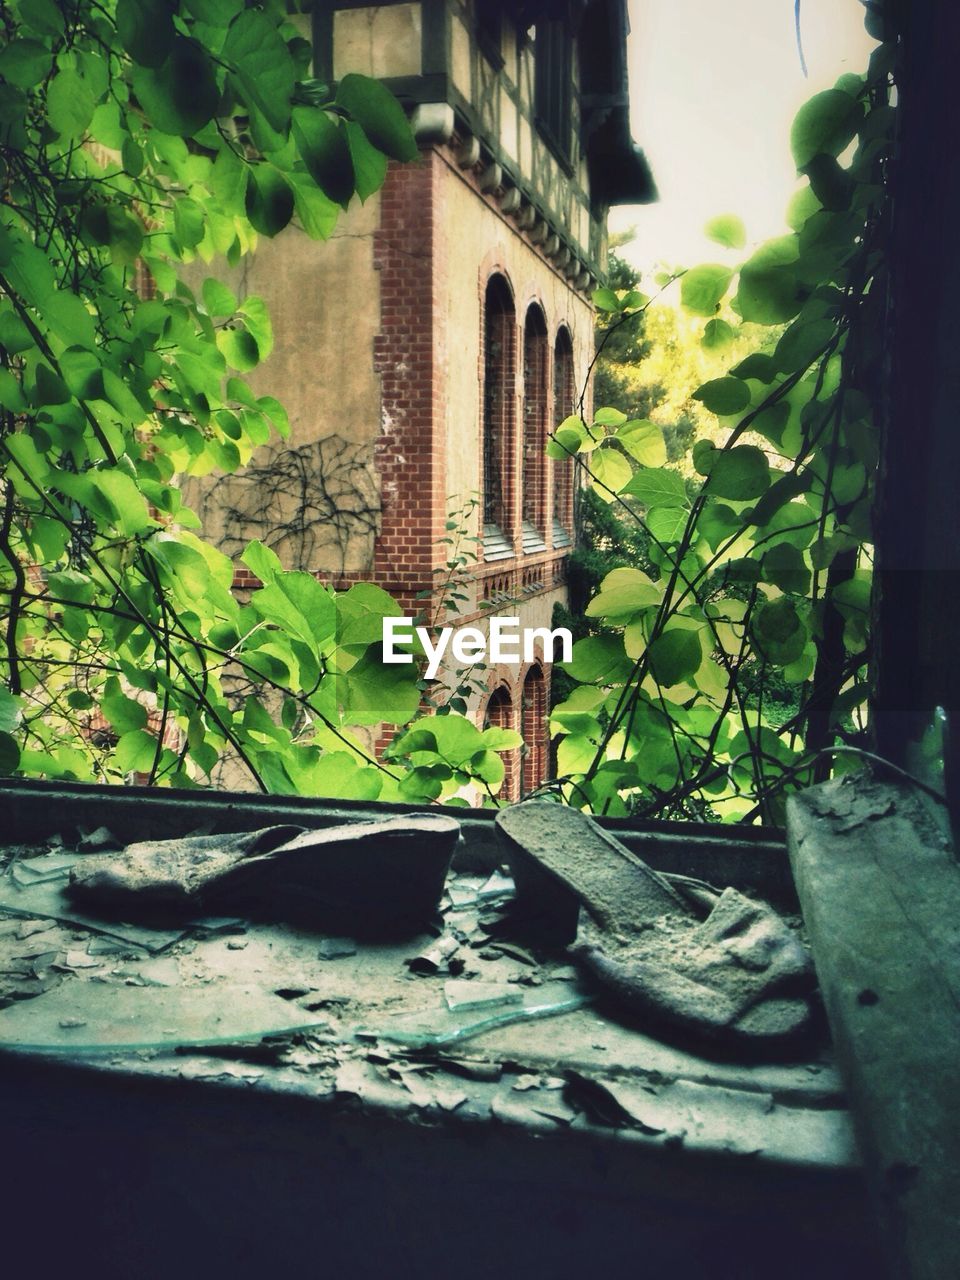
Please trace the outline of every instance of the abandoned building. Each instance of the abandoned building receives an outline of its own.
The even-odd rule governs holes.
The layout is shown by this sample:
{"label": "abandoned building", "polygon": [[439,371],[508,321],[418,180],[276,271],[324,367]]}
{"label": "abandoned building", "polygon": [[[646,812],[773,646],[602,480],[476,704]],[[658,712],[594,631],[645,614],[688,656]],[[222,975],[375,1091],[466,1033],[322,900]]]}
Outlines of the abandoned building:
{"label": "abandoned building", "polygon": [[[315,76],[326,82],[353,71],[381,78],[408,108],[420,152],[417,162],[391,166],[383,191],[349,209],[329,242],[319,245],[294,228],[261,246],[241,282],[242,290],[265,297],[273,318],[277,345],[259,383],[279,393],[291,414],[291,437],[264,449],[241,474],[222,477],[202,501],[207,530],[237,562],[236,586],[255,584],[237,558],[250,538],[258,538],[277,551],[285,567],[307,570],[336,586],[374,581],[416,614],[425,591],[436,591],[450,552],[448,518],[457,520],[479,555],[457,623],[473,622],[487,600],[528,627],[549,627],[554,604],[565,598],[565,559],[574,540],[574,468],[544,456],[547,436],[584,391],[593,348],[592,292],[605,273],[607,211],[611,204],[652,199],[652,180],[627,124],[626,0],[537,0],[514,5],[479,0],[384,4],[320,3],[303,28],[313,34]],[[503,793],[511,800],[539,785],[546,772],[550,667],[537,662],[490,669],[468,707],[477,720],[521,730],[527,743],[523,759],[510,762]]]}

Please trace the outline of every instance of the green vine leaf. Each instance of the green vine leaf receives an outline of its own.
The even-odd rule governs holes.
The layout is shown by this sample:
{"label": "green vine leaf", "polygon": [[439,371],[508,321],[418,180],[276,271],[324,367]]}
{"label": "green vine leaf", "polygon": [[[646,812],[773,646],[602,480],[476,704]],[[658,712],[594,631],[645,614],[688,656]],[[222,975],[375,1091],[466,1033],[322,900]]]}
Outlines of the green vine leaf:
{"label": "green vine leaf", "polygon": [[800,108],[792,125],[790,139],[792,153],[798,171],[802,171],[816,155],[823,154],[835,157],[841,153],[854,137],[863,117],[863,108],[856,98],[838,88],[817,93]]}
{"label": "green vine leaf", "polygon": [[726,247],[736,249],[743,248],[746,242],[746,231],[743,221],[735,215],[726,214],[716,217],[707,222],[704,230],[707,237]]}
{"label": "green vine leaf", "polygon": [[695,314],[706,316],[714,316],[733,279],[733,270],[720,264],[706,264],[687,271],[681,278],[681,300],[684,307]]}

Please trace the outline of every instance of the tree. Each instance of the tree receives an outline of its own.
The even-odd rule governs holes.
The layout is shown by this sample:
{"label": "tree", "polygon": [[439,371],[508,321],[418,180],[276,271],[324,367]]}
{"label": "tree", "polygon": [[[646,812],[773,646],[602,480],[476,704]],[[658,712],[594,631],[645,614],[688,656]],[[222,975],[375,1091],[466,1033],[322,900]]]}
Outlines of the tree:
{"label": "tree", "polygon": [[66,778],[119,780],[133,772],[153,782],[193,786],[209,778],[225,754],[240,762],[261,790],[430,799],[477,775],[492,793],[503,773],[490,739],[468,724],[449,760],[434,740],[433,758],[390,769],[366,751],[356,729],[383,721],[405,724],[417,714],[421,693],[415,666],[384,667],[378,660],[381,617],[401,611],[386,593],[364,583],[337,597],[309,574],[284,572],[273,553],[254,542],[243,559],[264,585],[243,605],[231,594],[233,564],[193,533],[200,521],[182,504],[179,475],[240,468],[271,434],[289,431],[281,403],[253,393],[244,377],[270,353],[270,317],[256,296],[240,301],[213,273],[195,290],[182,278],[184,264],[235,263],[292,222],[317,240],[329,236],[341,208],[378,190],[390,160],[411,161],[417,150],[401,106],[377,81],[347,74],[333,91],[309,77],[310,48],[277,0],[250,7],[240,0],[12,0],[3,8],[0,60],[0,596],[1,608],[0,771]]}

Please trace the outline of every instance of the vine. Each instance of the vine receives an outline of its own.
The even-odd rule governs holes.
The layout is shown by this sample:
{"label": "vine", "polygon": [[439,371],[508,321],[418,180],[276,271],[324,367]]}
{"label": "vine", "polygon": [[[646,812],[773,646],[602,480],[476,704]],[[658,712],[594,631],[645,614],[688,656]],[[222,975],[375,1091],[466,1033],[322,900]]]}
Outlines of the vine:
{"label": "vine", "polygon": [[[566,419],[554,432],[547,450],[557,459],[572,458],[597,497],[644,530],[646,564],[612,568],[584,612],[600,630],[579,640],[566,670],[575,685],[551,714],[560,777],[547,788],[603,814],[782,821],[784,794],[815,779],[862,745],[869,639],[872,486],[878,457],[875,410],[880,384],[889,159],[894,129],[892,45],[881,44],[863,77],[848,75],[804,105],[792,125],[791,146],[799,174],[806,180],[787,212],[792,233],[764,244],[736,269],[711,263],[680,273],[680,304],[703,321],[702,345],[715,351],[733,342],[741,326],[762,326],[769,335],[759,349],[699,387],[692,396],[716,421],[677,468],[668,464],[664,427],[607,406]],[[630,288],[598,290],[594,301],[605,318],[596,360],[619,327],[645,313],[652,299]],[[727,248],[742,248],[746,238],[739,219],[724,216],[709,224],[708,233]],[[797,711],[778,720],[765,693],[775,684],[795,687]]]}

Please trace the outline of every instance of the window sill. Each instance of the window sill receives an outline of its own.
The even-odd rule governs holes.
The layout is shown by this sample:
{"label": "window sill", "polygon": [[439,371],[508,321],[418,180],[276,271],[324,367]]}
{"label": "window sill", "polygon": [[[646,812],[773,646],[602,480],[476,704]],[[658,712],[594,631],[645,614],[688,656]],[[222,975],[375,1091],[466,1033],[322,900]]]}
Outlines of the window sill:
{"label": "window sill", "polygon": [[[366,1280],[401,1267],[403,1275],[431,1275],[438,1256],[454,1257],[459,1280],[490,1276],[490,1223],[498,1256],[510,1256],[510,1276],[592,1273],[600,1256],[606,1269],[634,1269],[638,1249],[668,1275],[702,1275],[703,1222],[748,1242],[755,1259],[775,1258],[784,1280],[815,1273],[823,1280],[840,1280],[858,1253],[869,1275],[877,1271],[850,1124],[831,1062],[743,1066],[703,1060],[587,1009],[485,1031],[469,1042],[410,1056],[388,1043],[348,1043],[339,1031],[412,1008],[441,1008],[444,977],[410,977],[403,964],[419,943],[364,945],[354,957],[318,962],[316,937],[274,925],[249,926],[235,951],[221,935],[199,941],[188,957],[206,958],[207,987],[262,965],[261,986],[309,989],[302,1007],[319,1007],[329,1026],[303,1038],[145,1055],[115,1048],[97,1057],[0,1054],[0,1111],[9,1188],[5,1204],[11,1222],[36,1222],[37,1189],[63,1168],[65,1184],[47,1206],[59,1229],[42,1240],[45,1272],[75,1271],[78,1256],[89,1274],[145,1277],[231,1275],[239,1279],[315,1267],[319,1249],[327,1267]],[[227,794],[15,782],[0,786],[0,797],[10,802],[7,841],[37,841],[72,826],[106,824],[123,841],[193,830],[199,806],[217,826],[369,818],[412,807]],[[790,887],[782,842],[769,831],[723,832],[697,824],[635,824],[602,822],[660,870],[679,870],[772,889],[772,875]],[[495,869],[499,859],[490,812],[456,810],[466,840],[457,858],[458,887]],[[614,1103],[619,1089],[649,1094],[651,1088],[677,1109],[680,1140],[624,1122]],[[38,1236],[27,1229],[7,1233],[4,1259],[16,1275],[36,1265]],[[558,1221],[554,1208],[574,1187],[576,1225]],[[508,977],[518,969],[507,955],[491,962]],[[566,959],[543,956],[545,978]],[[597,1114],[577,1103],[589,1095],[598,1100]],[[136,1192],[139,1172],[150,1194]]]}
{"label": "window sill", "polygon": [[494,562],[513,558],[515,554],[514,546],[497,524],[490,522],[484,524],[483,529],[482,549],[484,562]]}

